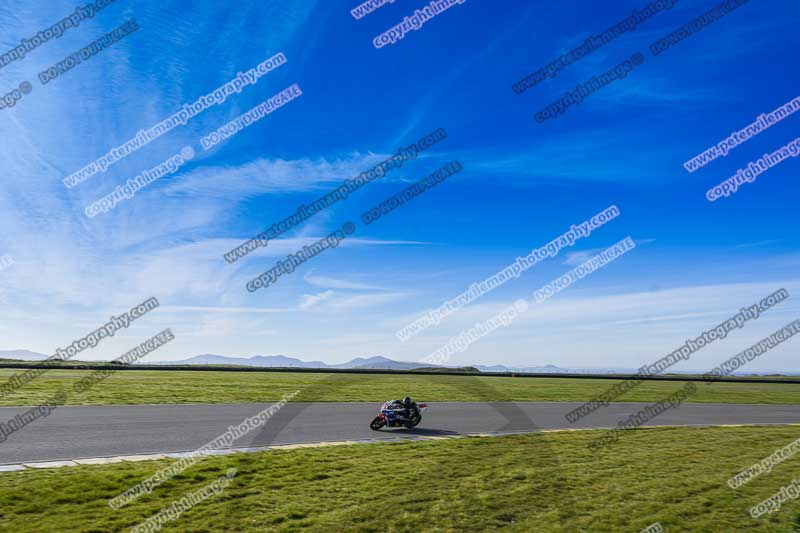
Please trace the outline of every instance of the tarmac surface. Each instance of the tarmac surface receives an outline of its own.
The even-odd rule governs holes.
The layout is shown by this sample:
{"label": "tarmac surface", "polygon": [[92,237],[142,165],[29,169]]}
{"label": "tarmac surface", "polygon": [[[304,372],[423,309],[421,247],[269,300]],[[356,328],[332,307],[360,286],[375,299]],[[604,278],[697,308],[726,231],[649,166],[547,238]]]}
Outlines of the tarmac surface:
{"label": "tarmac surface", "polygon": [[[205,404],[201,405],[144,405],[61,407],[10,435],[0,445],[0,465],[14,465],[26,463],[193,451],[201,447],[226,431],[229,426],[238,425],[272,404]],[[433,403],[423,417],[421,424],[413,430],[398,429],[370,430],[369,423],[379,411],[380,403],[342,403],[289,403],[282,407],[264,426],[241,437],[231,445],[236,448],[336,441],[385,440],[487,433],[496,434],[562,429],[615,428],[618,422],[648,405],[644,403],[612,403],[571,425],[564,415],[581,404],[561,402]],[[771,424],[800,424],[800,405],[686,404],[660,414],[644,426]],[[1,407],[0,422],[5,422],[30,409],[23,407]]]}

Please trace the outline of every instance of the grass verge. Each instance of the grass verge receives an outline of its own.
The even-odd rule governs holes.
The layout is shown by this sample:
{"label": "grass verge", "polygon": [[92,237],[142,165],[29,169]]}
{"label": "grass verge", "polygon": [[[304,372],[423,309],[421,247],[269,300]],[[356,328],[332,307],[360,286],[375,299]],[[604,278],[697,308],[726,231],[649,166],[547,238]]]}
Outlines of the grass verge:
{"label": "grass verge", "polygon": [[[12,394],[0,399],[0,406],[38,405],[60,390],[69,390],[68,405],[225,403],[272,402],[299,388],[302,392],[293,401],[358,401],[381,402],[391,397],[411,396],[429,401],[588,401],[618,382],[614,379],[522,378],[463,376],[318,374],[308,373],[259,373],[164,371],[118,371],[83,394],[74,392],[72,386],[91,371],[50,370]],[[698,384],[698,391],[689,402],[800,404],[800,384],[724,383],[707,384]],[[643,383],[617,400],[649,402],[661,400],[684,386],[685,382],[652,381]],[[4,369],[0,371],[0,384],[5,383],[15,371]],[[491,393],[475,397],[472,387],[464,384],[474,384]]]}

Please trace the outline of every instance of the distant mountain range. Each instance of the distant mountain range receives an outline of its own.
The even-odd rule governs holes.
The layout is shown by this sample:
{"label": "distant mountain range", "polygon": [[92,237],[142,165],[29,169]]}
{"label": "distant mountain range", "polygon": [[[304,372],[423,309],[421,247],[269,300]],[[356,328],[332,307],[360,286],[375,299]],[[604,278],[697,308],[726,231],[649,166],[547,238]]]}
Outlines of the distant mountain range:
{"label": "distant mountain range", "polygon": [[[365,358],[359,357],[345,363],[332,365],[319,361],[307,361],[282,355],[260,355],[252,357],[233,357],[210,354],[201,354],[183,360],[169,361],[145,362],[140,364],[157,365],[228,365],[258,367],[285,368],[353,369],[408,370],[427,368],[437,369],[446,367],[418,362],[397,361],[381,356],[376,356]],[[568,369],[551,365],[528,367],[517,367],[501,365],[471,365],[482,373],[507,372],[545,374],[635,374],[639,369],[619,368]],[[11,350],[9,351],[0,351],[0,360],[5,359],[28,361],[39,361],[47,359],[48,355],[26,350]],[[737,372],[733,375],[800,375],[800,373],[772,371],[772,372]],[[671,370],[671,374],[702,374],[702,371],[679,371]]]}
{"label": "distant mountain range", "polygon": [[[201,354],[183,360],[169,361],[145,362],[141,364],[164,365],[227,365],[280,368],[369,369],[409,370],[421,368],[440,368],[440,366],[419,362],[396,361],[382,356],[376,356],[365,358],[359,357],[345,363],[331,365],[321,361],[304,361],[300,359],[281,355],[260,355],[248,358],[242,357],[233,357],[210,354]],[[551,365],[540,367],[509,367],[502,365],[485,366],[481,365],[473,365],[482,372],[516,372],[539,373],[601,373],[614,372],[614,370],[570,370]],[[48,359],[48,355],[25,350],[14,350],[12,351],[0,351],[0,359],[10,359],[28,361],[38,361]]]}
{"label": "distant mountain range", "polygon": [[[418,362],[397,361],[380,356],[365,358],[357,358],[345,363],[332,365],[319,361],[307,362],[303,360],[282,355],[267,356],[261,355],[248,358],[223,356],[210,354],[205,354],[192,357],[184,360],[152,363],[162,365],[228,365],[291,368],[374,369],[407,370],[423,368],[441,368],[441,366]],[[619,370],[570,370],[551,365],[539,367],[509,367],[502,365],[485,366],[481,365],[472,365],[482,372],[513,372],[536,373],[604,373],[619,372]]]}
{"label": "distant mountain range", "polygon": [[182,360],[150,363],[161,365],[230,365],[264,367],[293,368],[374,369],[382,369],[405,370],[436,366],[424,363],[404,362],[396,361],[380,356],[365,358],[356,358],[346,363],[330,365],[321,361],[307,361],[282,355],[265,356],[261,355],[248,358],[223,356],[210,354],[203,354]]}

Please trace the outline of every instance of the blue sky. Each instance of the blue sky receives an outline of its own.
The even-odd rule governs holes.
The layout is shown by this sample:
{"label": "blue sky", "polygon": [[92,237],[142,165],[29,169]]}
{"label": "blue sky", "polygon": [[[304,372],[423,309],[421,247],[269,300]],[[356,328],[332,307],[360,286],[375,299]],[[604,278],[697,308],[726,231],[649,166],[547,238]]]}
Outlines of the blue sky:
{"label": "blue sky", "polygon": [[[399,0],[357,21],[349,13],[357,2],[266,1],[231,7],[202,2],[118,0],[93,18],[0,70],[0,94],[27,80],[35,87],[14,108],[0,110],[0,152],[4,172],[0,194],[0,253],[12,256],[16,263],[0,272],[0,349],[29,349],[49,354],[152,295],[163,306],[84,358],[112,359],[168,326],[177,338],[147,360],[175,359],[204,352],[240,356],[279,354],[335,362],[372,355],[419,361],[460,332],[524,297],[592,254],[630,235],[637,248],[454,357],[451,364],[558,365],[564,367],[636,367],[653,361],[782,286],[794,295],[762,318],[700,352],[677,368],[706,370],[800,316],[797,159],[788,160],[730,196],[709,204],[704,192],[755,159],[799,136],[800,116],[792,116],[692,175],[681,164],[769,111],[800,95],[796,65],[798,4],[785,0],[753,1],[654,58],[646,47],[717,4],[683,0],[521,96],[510,85],[646,5],[647,1],[545,3],[518,0],[468,1],[449,9],[393,45],[375,50],[371,40],[427,3]],[[613,203],[623,214],[576,245],[478,300],[412,340],[399,342],[394,331]],[[289,62],[249,87],[72,190],[64,188],[62,178],[277,52],[284,52]],[[447,129],[448,139],[232,266],[221,254],[438,127]],[[0,8],[0,52],[70,14],[78,3],[10,0]],[[264,290],[248,293],[244,284],[289,253],[350,221],[357,222],[357,233]],[[161,179],[105,215],[87,219],[83,208],[155,164],[192,145],[198,155],[175,174]],[[606,71],[638,51],[646,62],[557,119],[537,125],[532,115],[590,77]],[[303,95],[210,151],[200,150],[200,138],[295,82]],[[465,170],[368,227],[359,214],[455,158]],[[35,75],[133,17],[142,29],[43,87]],[[795,339],[750,364],[746,369],[800,371]]]}

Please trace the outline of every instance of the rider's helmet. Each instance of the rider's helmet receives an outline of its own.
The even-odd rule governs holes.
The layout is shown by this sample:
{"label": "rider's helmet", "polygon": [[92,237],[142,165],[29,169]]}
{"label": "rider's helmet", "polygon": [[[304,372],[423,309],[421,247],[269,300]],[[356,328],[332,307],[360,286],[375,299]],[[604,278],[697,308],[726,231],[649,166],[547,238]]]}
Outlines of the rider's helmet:
{"label": "rider's helmet", "polygon": [[412,399],[408,396],[403,399],[403,404],[406,408],[410,408],[410,407],[412,403]]}

